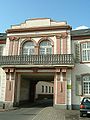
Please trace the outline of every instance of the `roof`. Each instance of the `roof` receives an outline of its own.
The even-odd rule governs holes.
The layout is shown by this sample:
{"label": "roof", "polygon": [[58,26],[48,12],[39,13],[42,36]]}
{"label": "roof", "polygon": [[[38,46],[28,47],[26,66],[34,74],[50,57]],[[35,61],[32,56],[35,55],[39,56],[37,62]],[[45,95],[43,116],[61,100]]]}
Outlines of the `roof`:
{"label": "roof", "polygon": [[71,32],[71,36],[90,36],[90,29],[83,29],[79,30],[72,30]]}
{"label": "roof", "polygon": [[6,38],[7,34],[5,33],[0,33],[0,40],[6,40]]}

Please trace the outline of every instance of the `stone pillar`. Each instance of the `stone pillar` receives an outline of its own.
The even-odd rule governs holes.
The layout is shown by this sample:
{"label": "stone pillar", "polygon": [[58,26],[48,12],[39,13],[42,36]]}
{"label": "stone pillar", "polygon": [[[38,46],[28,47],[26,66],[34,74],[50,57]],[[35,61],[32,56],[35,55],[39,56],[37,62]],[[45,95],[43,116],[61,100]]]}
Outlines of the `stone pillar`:
{"label": "stone pillar", "polygon": [[61,109],[66,109],[66,89],[67,91],[66,86],[67,88],[66,80],[64,80],[63,75],[63,70],[61,69],[56,69],[56,71],[54,79],[54,103],[55,107],[57,107]]}
{"label": "stone pillar", "polygon": [[35,55],[38,55],[39,53],[39,46],[37,44],[35,47]]}
{"label": "stone pillar", "polygon": [[9,55],[18,55],[18,48],[19,38],[14,36],[10,36],[9,38],[10,42],[9,47]]}
{"label": "stone pillar", "polygon": [[17,73],[16,74],[15,87],[15,91],[14,102],[14,106],[19,106],[20,98],[20,80],[21,82],[20,78],[21,80],[21,75]]}
{"label": "stone pillar", "polygon": [[15,80],[15,70],[16,69],[12,68],[7,69],[9,68],[5,69],[6,75],[6,86],[5,99],[5,108],[9,108],[13,106],[14,98],[14,94]]}

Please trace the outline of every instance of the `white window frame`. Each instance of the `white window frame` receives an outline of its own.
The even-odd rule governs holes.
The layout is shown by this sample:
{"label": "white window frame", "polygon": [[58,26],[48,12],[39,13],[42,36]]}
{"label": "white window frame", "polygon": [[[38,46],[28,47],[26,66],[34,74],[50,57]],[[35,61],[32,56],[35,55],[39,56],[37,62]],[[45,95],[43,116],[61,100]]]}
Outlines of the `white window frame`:
{"label": "white window frame", "polygon": [[[83,94],[86,95],[90,95],[90,75],[87,75],[83,76]],[[87,83],[87,86],[85,86],[85,83]],[[86,90],[88,91],[85,91]]]}
{"label": "white window frame", "polygon": [[90,42],[84,42],[86,43],[81,43],[81,47],[82,57],[82,62],[90,62]]}
{"label": "white window frame", "polygon": [[[23,46],[23,55],[31,55],[35,54],[34,51],[34,44],[31,40],[30,42],[26,42]],[[29,47],[28,44],[31,44]]]}
{"label": "white window frame", "polygon": [[[46,40],[47,41],[42,41],[40,44],[40,48],[39,53],[42,54],[52,54],[52,46],[50,41]],[[45,44],[45,45],[44,46],[44,44]]]}

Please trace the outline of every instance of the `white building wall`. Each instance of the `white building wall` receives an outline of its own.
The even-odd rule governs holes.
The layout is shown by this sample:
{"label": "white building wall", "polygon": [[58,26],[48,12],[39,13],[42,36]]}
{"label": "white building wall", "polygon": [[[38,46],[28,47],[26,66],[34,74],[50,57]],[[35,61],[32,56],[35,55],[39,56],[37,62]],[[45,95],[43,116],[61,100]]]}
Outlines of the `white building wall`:
{"label": "white building wall", "polygon": [[90,75],[90,64],[75,64],[75,66],[73,70],[72,71],[72,104],[76,104],[79,105],[80,103],[81,97],[83,96],[80,96],[76,95],[76,88],[77,90],[76,85],[76,75],[80,75],[89,73]]}
{"label": "white building wall", "polygon": [[4,56],[8,56],[9,52],[9,45],[10,41],[9,38],[7,38],[5,48],[4,46],[3,54]]}
{"label": "white building wall", "polygon": [[[85,74],[90,74],[90,64],[88,63],[84,63],[84,64],[79,62],[79,60],[77,64],[76,62],[75,65],[73,69],[72,70],[72,105],[77,106],[79,107],[81,99],[83,96],[81,95],[77,95],[77,92],[76,92],[78,88],[77,89],[76,82],[76,76],[79,75],[79,76]],[[82,40],[72,40],[72,52],[74,56],[75,59],[75,52],[76,48],[75,50],[75,44],[82,43],[80,42],[90,41],[90,39],[86,39]],[[79,53],[79,57],[81,57],[81,53]],[[79,47],[79,52],[81,52],[80,49]],[[79,93],[81,90],[80,88]]]}
{"label": "white building wall", "polygon": [[67,54],[71,54],[71,39],[70,30],[67,38]]}
{"label": "white building wall", "polygon": [[6,80],[6,75],[3,69],[1,67],[0,70],[0,102],[4,102],[5,100],[5,92]]}
{"label": "white building wall", "polygon": [[[52,88],[54,85],[54,83],[41,81],[37,83],[36,88],[36,94],[48,94],[52,94]],[[45,89],[46,85],[48,89],[47,93],[45,92],[46,88]],[[44,86],[44,92],[42,93],[42,86]],[[51,88],[51,92],[49,93],[49,85]]]}

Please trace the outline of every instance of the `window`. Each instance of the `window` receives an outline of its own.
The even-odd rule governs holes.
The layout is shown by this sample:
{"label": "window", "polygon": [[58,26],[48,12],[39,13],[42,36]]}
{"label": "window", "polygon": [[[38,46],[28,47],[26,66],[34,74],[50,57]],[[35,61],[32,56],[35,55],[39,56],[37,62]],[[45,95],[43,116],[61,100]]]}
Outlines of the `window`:
{"label": "window", "polygon": [[53,92],[53,86],[52,88],[52,94]]}
{"label": "window", "polygon": [[87,43],[82,43],[81,45],[82,57],[82,61],[90,61],[90,42],[85,42]]}
{"label": "window", "polygon": [[83,94],[86,95],[90,95],[90,75],[87,75],[83,76]]}
{"label": "window", "polygon": [[48,91],[48,87],[46,85],[46,94]]}
{"label": "window", "polygon": [[2,56],[3,52],[3,46],[0,46],[0,56]]}
{"label": "window", "polygon": [[34,44],[31,40],[31,42],[26,42],[23,46],[23,55],[30,55],[34,54]]}
{"label": "window", "polygon": [[49,85],[49,94],[51,91],[51,87]]}
{"label": "window", "polygon": [[52,47],[51,42],[47,40],[48,41],[42,41],[40,44],[40,49],[39,53],[42,54],[52,54]]}
{"label": "window", "polygon": [[44,93],[44,86],[42,84],[42,93]]}

